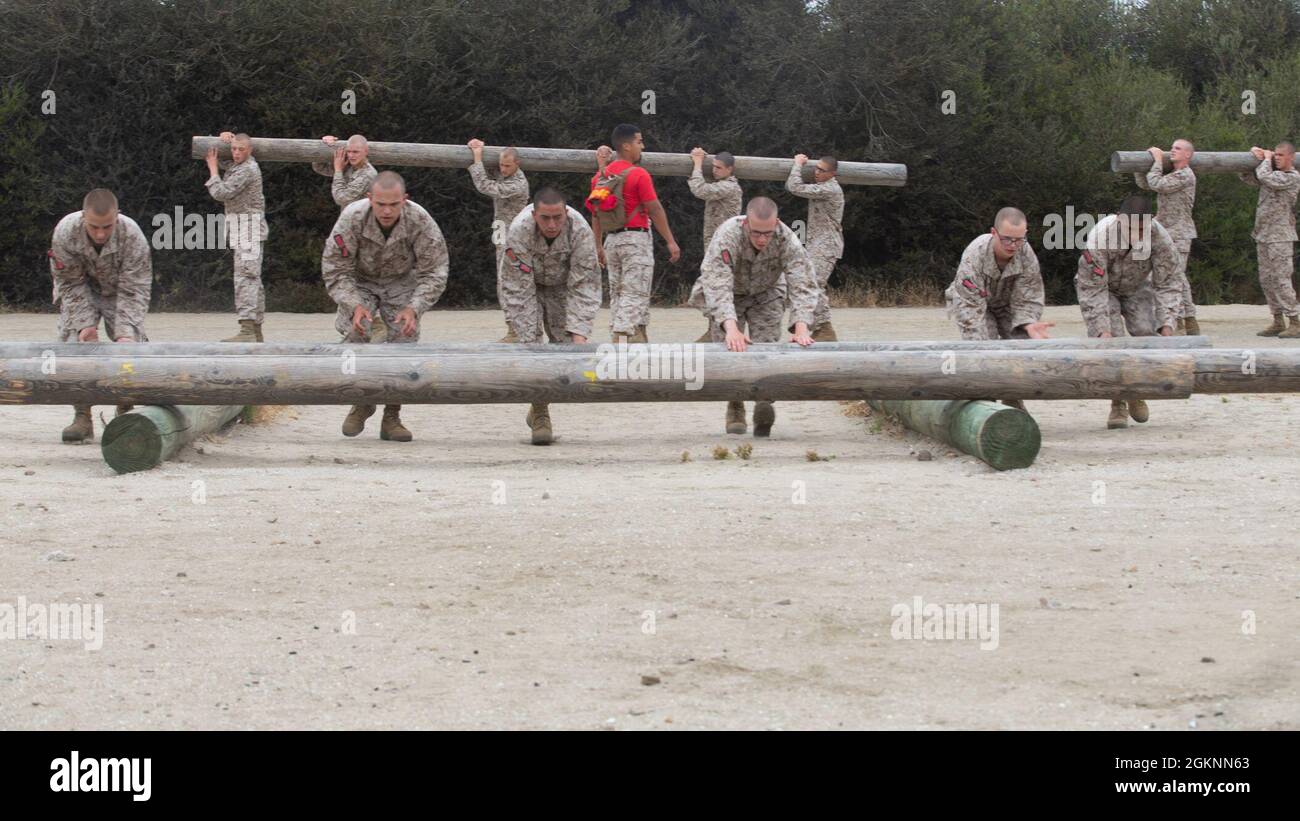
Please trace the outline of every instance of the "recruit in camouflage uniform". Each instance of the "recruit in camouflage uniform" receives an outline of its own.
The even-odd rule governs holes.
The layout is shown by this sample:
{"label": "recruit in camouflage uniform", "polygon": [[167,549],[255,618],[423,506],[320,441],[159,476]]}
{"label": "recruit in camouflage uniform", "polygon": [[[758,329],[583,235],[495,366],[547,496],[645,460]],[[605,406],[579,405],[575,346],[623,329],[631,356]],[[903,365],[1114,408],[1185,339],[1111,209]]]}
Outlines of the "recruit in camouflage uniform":
{"label": "recruit in camouflage uniform", "polygon": [[819,182],[807,183],[802,182],[802,171],[807,159],[803,154],[797,155],[786,182],[786,188],[794,195],[809,199],[807,229],[807,250],[811,258],[817,285],[820,291],[812,326],[814,339],[821,341],[835,341],[837,336],[831,324],[829,302],[826,292],[827,284],[837,261],[843,254],[844,244],[842,224],[844,197],[841,186],[834,177],[835,167],[823,171],[823,165],[836,165],[834,158],[823,158],[818,161],[816,178]]}
{"label": "recruit in camouflage uniform", "polygon": [[[88,235],[84,210],[63,217],[55,228],[48,256],[53,283],[53,301],[59,308],[58,334],[61,342],[79,342],[84,331],[96,331],[102,320],[108,340],[148,341],[143,327],[150,300],[152,279],[150,246],[137,223],[112,207],[111,212],[116,215],[111,234],[97,251]],[[64,442],[79,442],[93,439],[93,423],[89,404],[74,406],[74,422],[62,432]],[[129,411],[130,405],[118,405],[118,413]],[[91,215],[102,219],[107,215]]]}
{"label": "recruit in camouflage uniform", "polygon": [[[1193,217],[1197,181],[1195,173],[1190,166],[1186,165],[1167,174],[1163,172],[1163,152],[1154,149],[1152,168],[1144,174],[1134,173],[1135,182],[1140,188],[1158,193],[1156,218],[1168,231],[1180,255],[1177,273],[1182,289],[1181,309],[1178,317],[1179,323],[1188,335],[1197,335],[1200,331],[1186,270],[1193,240],[1198,236]],[[1175,152],[1186,151],[1190,160],[1191,144],[1180,140],[1175,143]]]}
{"label": "recruit in camouflage uniform", "polygon": [[[725,322],[736,321],[739,330],[756,343],[780,341],[787,302],[792,314],[790,329],[794,330],[799,322],[810,328],[818,301],[818,292],[810,256],[796,234],[784,223],[777,220],[774,203],[772,213],[775,232],[762,250],[755,247],[749,232],[747,215],[732,217],[719,226],[705,252],[700,274],[691,292],[688,304],[701,310],[709,320],[712,340],[721,344],[726,341]],[[759,400],[754,404],[754,436],[767,437],[775,418],[772,402]],[[726,425],[727,433],[743,434],[747,429],[744,402],[728,402]]]}
{"label": "recruit in camouflage uniform", "polygon": [[[479,193],[493,199],[493,218],[491,238],[495,252],[498,301],[502,304],[501,282],[503,274],[503,238],[515,219],[529,201],[529,184],[524,172],[519,168],[517,153],[513,148],[502,149],[499,158],[500,177],[494,179],[489,175],[482,161],[483,141],[473,138],[468,144],[473,156],[473,162],[469,167],[472,182]],[[515,342],[514,332],[507,323],[507,334],[500,342]]]}
{"label": "recruit in camouflage uniform", "polygon": [[[1300,310],[1292,280],[1294,272],[1294,243],[1297,239],[1295,224],[1295,208],[1300,186],[1300,173],[1290,166],[1285,170],[1274,167],[1272,152],[1261,152],[1266,155],[1254,171],[1239,175],[1243,182],[1259,189],[1256,216],[1252,236],[1256,242],[1259,279],[1274,322],[1257,335],[1291,339],[1300,337]],[[1283,318],[1289,318],[1289,328]],[[1293,148],[1290,155],[1293,163]]]}
{"label": "recruit in camouflage uniform", "polygon": [[[710,182],[705,180],[700,162],[696,162],[688,181],[688,186],[693,195],[705,202],[703,230],[703,247],[707,249],[717,228],[725,221],[740,214],[742,203],[742,189],[734,175]],[[701,153],[701,162],[703,154],[702,149],[695,149]]]}
{"label": "recruit in camouflage uniform", "polygon": [[[332,178],[331,191],[332,199],[341,209],[366,196],[372,183],[379,173],[368,160],[368,142],[363,135],[354,135],[341,144],[332,134],[320,139],[336,153],[333,161],[312,163],[314,172]],[[385,342],[388,329],[381,318],[376,317],[371,329],[371,342]],[[353,164],[353,157],[363,161],[360,165]]]}
{"label": "recruit in camouflage uniform", "polygon": [[[500,282],[501,302],[506,320],[521,344],[584,342],[591,336],[593,322],[602,302],[602,287],[593,231],[579,212],[565,204],[563,198],[552,190],[539,192],[538,203],[526,206],[512,222],[505,238]],[[551,444],[553,432],[547,403],[533,403],[525,419],[532,431],[532,444]]]}
{"label": "recruit in camouflage uniform", "polygon": [[[1182,288],[1176,275],[1179,253],[1171,236],[1161,224],[1151,219],[1148,204],[1145,213],[1112,214],[1102,219],[1088,235],[1085,249],[1079,258],[1075,281],[1079,305],[1090,337],[1171,335],[1181,308]],[[1107,425],[1112,429],[1126,427],[1128,418],[1141,423],[1149,419],[1149,409],[1142,399],[1113,400]],[[1150,220],[1140,244],[1133,243],[1124,229],[1127,221],[1139,223]]]}
{"label": "recruit in camouflage uniform", "polygon": [[964,250],[954,280],[945,292],[949,317],[955,321],[964,340],[982,340],[1028,338],[1024,326],[1040,322],[1045,303],[1044,287],[1035,253],[1027,242],[1022,243],[1005,268],[999,268],[993,249],[998,237],[992,231],[975,239]]}
{"label": "recruit in camouflage uniform", "polygon": [[[260,168],[253,157],[245,135],[236,136],[225,131],[220,138],[230,144],[234,160],[217,162],[215,148],[208,153],[210,175],[205,184],[212,198],[224,204],[227,244],[232,248],[235,306],[240,328],[239,334],[222,341],[237,342],[263,342],[262,326],[265,310],[264,290],[261,275],[264,242],[268,233]],[[217,169],[225,171],[224,178]]]}
{"label": "recruit in camouflage uniform", "polygon": [[[353,323],[359,309],[382,318],[389,329],[385,343],[413,343],[419,340],[419,318],[436,303],[447,285],[449,262],[447,247],[438,225],[423,207],[407,199],[400,207],[400,215],[386,235],[372,210],[372,197],[391,195],[391,190],[380,191],[386,172],[378,177],[369,197],[349,205],[342,212],[326,242],[322,258],[322,275],[329,294],[338,306],[335,324],[345,343],[368,343],[369,331],[359,331]],[[384,440],[410,441],[411,433],[400,423],[400,405],[388,405],[379,436]],[[343,426],[344,435],[357,436],[376,409],[373,405],[353,406]],[[414,312],[414,328],[403,334],[402,313]]]}
{"label": "recruit in camouflage uniform", "polygon": [[[705,201],[702,249],[707,249],[717,228],[724,221],[740,214],[742,205],[743,192],[734,175],[734,156],[727,152],[719,152],[712,160],[713,182],[706,182],[703,173],[703,162],[707,154],[700,146],[691,151],[693,169],[688,181],[688,187],[696,197]],[[712,341],[711,331],[707,327],[696,343],[707,343]]]}
{"label": "recruit in camouflage uniform", "polygon": [[313,171],[332,179],[331,192],[332,198],[339,207],[343,208],[364,197],[368,191],[375,178],[379,173],[370,162],[366,161],[362,166],[358,167],[346,162],[341,170],[335,168],[333,162],[317,162],[312,164]]}

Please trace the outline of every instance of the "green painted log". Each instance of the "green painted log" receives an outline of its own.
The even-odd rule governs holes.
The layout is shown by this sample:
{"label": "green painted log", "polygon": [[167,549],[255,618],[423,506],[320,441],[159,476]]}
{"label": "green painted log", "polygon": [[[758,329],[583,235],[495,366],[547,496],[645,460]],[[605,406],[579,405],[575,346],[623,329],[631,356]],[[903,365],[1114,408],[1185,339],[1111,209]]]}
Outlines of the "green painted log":
{"label": "green painted log", "polygon": [[920,400],[868,400],[868,404],[875,410],[897,418],[910,429],[956,448],[985,462],[997,470],[1024,468],[1033,464],[1041,445],[1041,433],[1034,419],[1026,412],[994,402],[982,400]]}
{"label": "green painted log", "polygon": [[151,469],[174,456],[182,446],[205,434],[217,431],[240,415],[245,407],[240,405],[208,406],[149,405],[115,417],[108,425],[101,436],[101,450],[105,462],[120,474]]}

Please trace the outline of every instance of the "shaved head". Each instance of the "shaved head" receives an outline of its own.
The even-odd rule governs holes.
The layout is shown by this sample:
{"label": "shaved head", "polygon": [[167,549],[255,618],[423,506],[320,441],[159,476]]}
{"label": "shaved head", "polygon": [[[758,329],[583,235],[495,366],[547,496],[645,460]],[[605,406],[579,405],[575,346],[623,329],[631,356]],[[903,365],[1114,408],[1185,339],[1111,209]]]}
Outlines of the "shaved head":
{"label": "shaved head", "polygon": [[372,191],[388,191],[395,190],[401,194],[406,194],[406,189],[404,180],[398,172],[391,171],[386,171],[380,172],[373,182],[371,188]]}
{"label": "shaved head", "polygon": [[750,200],[746,208],[744,224],[744,233],[755,250],[762,252],[780,231],[777,205],[771,198],[759,196]]}
{"label": "shaved head", "polygon": [[99,216],[115,215],[118,209],[118,200],[112,191],[102,188],[92,190],[85,195],[82,205],[83,211]]}
{"label": "shaved head", "polygon": [[1296,150],[1294,144],[1288,141],[1284,141],[1277,144],[1275,148],[1275,153],[1281,153],[1294,154]]}
{"label": "shaved head", "polygon": [[498,160],[498,165],[501,176],[504,178],[513,176],[519,170],[518,153],[514,147],[508,147],[501,150]]}
{"label": "shaved head", "polygon": [[404,180],[400,175],[392,171],[385,171],[378,174],[373,182],[367,195],[373,216],[381,228],[385,231],[391,230],[401,218],[404,207],[408,200]]}
{"label": "shaved head", "polygon": [[117,200],[114,194],[107,189],[99,188],[89,192],[83,200],[82,222],[87,237],[96,248],[103,247],[112,236],[118,219]]}
{"label": "shaved head", "polygon": [[763,221],[774,219],[778,216],[778,208],[776,202],[767,197],[760,196],[750,200],[746,208],[746,216]]}
{"label": "shaved head", "polygon": [[1025,214],[1019,209],[1012,207],[1004,207],[997,212],[994,222],[994,227],[1000,229],[1009,225],[1018,226],[1025,225],[1027,221]]}
{"label": "shaved head", "polygon": [[349,147],[361,148],[364,149],[368,148],[368,140],[362,135],[356,134],[349,137],[348,142]]}
{"label": "shaved head", "polygon": [[566,199],[564,194],[554,187],[547,186],[538,190],[533,198],[536,205],[566,205]]}
{"label": "shaved head", "polygon": [[233,135],[230,144],[230,148],[232,161],[236,164],[241,163],[249,159],[252,155],[251,139],[248,134],[242,132]]}

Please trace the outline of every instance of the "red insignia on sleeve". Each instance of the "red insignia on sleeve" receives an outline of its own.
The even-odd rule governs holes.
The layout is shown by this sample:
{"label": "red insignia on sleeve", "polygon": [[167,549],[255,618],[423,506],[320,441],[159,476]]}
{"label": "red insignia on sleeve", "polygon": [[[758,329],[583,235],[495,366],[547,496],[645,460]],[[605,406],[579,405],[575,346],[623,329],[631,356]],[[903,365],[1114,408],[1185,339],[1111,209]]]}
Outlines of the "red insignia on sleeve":
{"label": "red insignia on sleeve", "polygon": [[730,265],[732,264],[731,257],[728,250],[724,249],[721,253],[721,257],[725,264]]}
{"label": "red insignia on sleeve", "polygon": [[61,270],[65,268],[64,264],[58,258],[54,253],[52,249],[47,251],[47,257],[53,261],[56,269]]}
{"label": "red insignia on sleeve", "polygon": [[981,291],[970,278],[964,278],[960,283],[966,288],[973,291]]}
{"label": "red insignia on sleeve", "polygon": [[1091,268],[1093,274],[1098,277],[1105,277],[1105,271],[1101,267],[1096,265],[1090,253],[1086,249],[1082,255],[1085,261]]}
{"label": "red insignia on sleeve", "polygon": [[513,263],[517,263],[517,257],[515,253],[512,248],[507,248],[504,253],[507,258]]}
{"label": "red insignia on sleeve", "polygon": [[518,269],[523,273],[528,274],[532,273],[533,269],[529,266],[521,262],[518,265]]}
{"label": "red insignia on sleeve", "polygon": [[348,249],[341,235],[335,233],[334,240],[339,249],[342,256],[347,258],[348,254]]}

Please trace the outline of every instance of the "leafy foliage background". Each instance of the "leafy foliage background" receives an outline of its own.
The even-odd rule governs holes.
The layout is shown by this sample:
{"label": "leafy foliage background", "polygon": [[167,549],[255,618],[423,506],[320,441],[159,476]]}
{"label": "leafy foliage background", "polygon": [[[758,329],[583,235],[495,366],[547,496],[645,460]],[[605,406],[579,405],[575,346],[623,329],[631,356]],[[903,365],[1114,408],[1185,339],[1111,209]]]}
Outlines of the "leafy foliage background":
{"label": "leafy foliage background", "polygon": [[[360,0],[0,0],[0,304],[40,308],[50,296],[44,254],[54,225],[91,187],[108,186],[149,235],[155,213],[216,211],[203,186],[204,165],[189,157],[190,136],[232,130],[279,138],[363,133],[375,140],[461,144],[474,135],[492,144],[595,148],[619,121],[640,123],[649,151],[687,151],[695,145],[747,155],[834,154],[844,160],[906,162],[911,176],[905,189],[849,187],[845,215],[847,250],[831,284],[865,289],[909,287],[939,293],[964,247],[1002,205],[1015,204],[1031,215],[1031,238],[1040,239],[1047,213],[1112,211],[1133,182],[1108,170],[1109,153],[1191,138],[1201,150],[1239,150],[1294,137],[1300,108],[1300,0],[860,0],[841,2],[681,0],[438,0],[424,3]],[[263,167],[271,233],[264,270],[271,310],[329,310],[319,273],[321,243],[337,213],[325,180],[303,165],[265,163]],[[1198,240],[1189,269],[1198,302],[1260,302],[1250,233],[1255,195],[1232,176],[1206,174],[1198,185]],[[443,305],[488,305],[496,298],[488,231],[492,205],[474,191],[464,171],[404,168],[412,197],[434,214],[451,244],[452,277]],[[220,251],[155,251],[155,309],[230,310],[229,257]],[[672,265],[658,242],[656,298],[679,300],[697,275],[702,209],[681,178],[656,181],[684,254]],[[1051,301],[1072,302],[1073,251],[1040,251]],[[774,195],[788,220],[804,217],[806,207],[772,183],[745,182],[746,195]],[[585,190],[582,176],[532,173],[532,185],[556,184],[577,199]],[[341,114],[342,93],[357,93],[357,114]],[[641,114],[643,90],[656,92],[656,113]],[[45,90],[55,92],[56,113],[40,111]],[[947,90],[955,92],[956,114],[939,109]],[[1256,97],[1256,114],[1241,112],[1247,89]]]}

